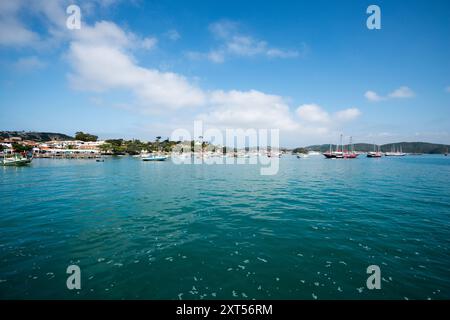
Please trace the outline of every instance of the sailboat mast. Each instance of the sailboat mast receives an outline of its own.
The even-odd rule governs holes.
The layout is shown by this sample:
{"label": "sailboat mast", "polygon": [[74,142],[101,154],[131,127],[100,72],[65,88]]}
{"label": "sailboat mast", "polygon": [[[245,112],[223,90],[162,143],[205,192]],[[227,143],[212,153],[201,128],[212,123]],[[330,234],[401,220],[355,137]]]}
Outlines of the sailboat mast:
{"label": "sailboat mast", "polygon": [[354,149],[351,135],[349,141],[349,153],[351,150],[351,153],[354,153]]}

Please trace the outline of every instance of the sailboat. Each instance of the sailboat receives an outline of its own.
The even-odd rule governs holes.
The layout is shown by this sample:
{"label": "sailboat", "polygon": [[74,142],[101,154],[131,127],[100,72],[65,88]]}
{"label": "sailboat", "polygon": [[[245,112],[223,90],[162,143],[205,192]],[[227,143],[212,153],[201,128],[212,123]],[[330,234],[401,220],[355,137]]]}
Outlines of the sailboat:
{"label": "sailboat", "polygon": [[374,143],[374,151],[371,151],[367,153],[367,157],[370,158],[378,158],[382,157],[382,152],[380,151],[380,147],[375,145]]}
{"label": "sailboat", "polygon": [[343,154],[344,158],[348,159],[352,159],[357,158],[358,154],[354,152],[354,146],[352,141],[352,137],[350,137],[349,142],[348,148],[347,152],[344,152]]}
{"label": "sailboat", "polygon": [[350,150],[345,151],[344,153],[344,148],[342,140],[343,136],[341,133],[340,138],[340,144],[336,146],[336,151],[332,151],[332,146],[330,143],[330,148],[328,152],[323,153],[324,156],[328,159],[352,159],[357,158],[358,154],[354,152],[354,147],[352,142],[352,138],[350,137],[349,149],[351,148],[351,152]]}
{"label": "sailboat", "polygon": [[[339,145],[336,146],[336,151],[334,151],[332,150],[332,146],[330,143],[329,151],[322,154],[328,159],[332,159],[343,158],[343,152],[341,151],[339,151]],[[342,147],[342,133],[340,137],[340,144]]]}
{"label": "sailboat", "polygon": [[393,144],[391,152],[387,152],[386,151],[385,156],[404,156],[407,154],[402,152],[402,147],[400,146],[401,147],[397,150],[394,146]]}

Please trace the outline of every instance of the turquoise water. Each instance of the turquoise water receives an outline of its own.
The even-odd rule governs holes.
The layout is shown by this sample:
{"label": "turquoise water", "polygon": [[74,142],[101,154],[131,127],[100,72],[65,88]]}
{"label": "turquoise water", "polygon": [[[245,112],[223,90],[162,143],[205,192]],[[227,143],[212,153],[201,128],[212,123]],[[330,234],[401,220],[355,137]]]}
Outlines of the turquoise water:
{"label": "turquoise water", "polygon": [[[174,299],[406,299],[450,299],[450,157],[438,156],[344,160],[327,160],[317,156],[306,159],[284,156],[280,161],[280,172],[274,176],[261,176],[257,165],[176,165],[171,162],[143,162],[133,158],[122,157],[99,163],[92,160],[65,160],[35,159],[30,167],[0,167],[0,298]],[[69,291],[66,287],[66,267],[75,263],[81,268],[82,290]],[[381,290],[368,290],[366,268],[373,263],[381,268]]]}

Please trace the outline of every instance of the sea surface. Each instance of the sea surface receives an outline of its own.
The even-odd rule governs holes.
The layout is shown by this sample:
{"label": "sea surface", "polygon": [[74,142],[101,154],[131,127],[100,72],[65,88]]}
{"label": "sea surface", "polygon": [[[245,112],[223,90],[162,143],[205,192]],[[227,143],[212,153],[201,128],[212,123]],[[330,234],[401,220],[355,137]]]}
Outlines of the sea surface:
{"label": "sea surface", "polygon": [[[286,155],[281,158],[278,175],[262,176],[258,165],[176,165],[171,162],[144,162],[132,157],[109,158],[100,163],[90,160],[35,159],[29,167],[0,167],[0,299],[336,299],[450,299],[450,157],[425,155],[396,158],[369,159],[362,156],[354,160],[328,160],[318,156],[301,159]],[[68,265],[78,265],[81,270],[81,290],[67,290]],[[369,290],[366,285],[369,265],[378,265],[381,271],[381,289]]]}

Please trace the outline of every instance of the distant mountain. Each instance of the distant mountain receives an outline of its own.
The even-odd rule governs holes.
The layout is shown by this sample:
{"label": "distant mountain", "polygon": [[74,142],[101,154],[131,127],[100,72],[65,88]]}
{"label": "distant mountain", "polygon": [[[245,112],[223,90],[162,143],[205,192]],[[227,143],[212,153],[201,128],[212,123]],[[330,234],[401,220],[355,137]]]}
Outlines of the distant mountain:
{"label": "distant mountain", "polygon": [[19,137],[23,139],[21,140],[30,140],[38,142],[52,141],[55,140],[59,141],[64,140],[74,140],[74,138],[70,136],[63,134],[59,133],[41,132],[36,132],[14,131],[0,131],[0,138],[6,138]]}
{"label": "distant mountain", "polygon": [[[450,149],[450,145],[428,143],[424,142],[401,142],[397,143],[393,143],[381,145],[381,152],[388,152],[394,150],[398,150],[401,148],[402,151],[406,153],[418,153],[437,154],[441,154],[446,152]],[[354,143],[354,151],[364,152],[373,151],[374,149],[373,144],[363,143]],[[324,144],[322,145],[312,145],[305,148],[311,151],[315,151],[324,152],[330,150],[330,144]],[[344,149],[348,150],[349,145],[344,145]],[[332,145],[332,149],[336,151],[336,145]]]}

